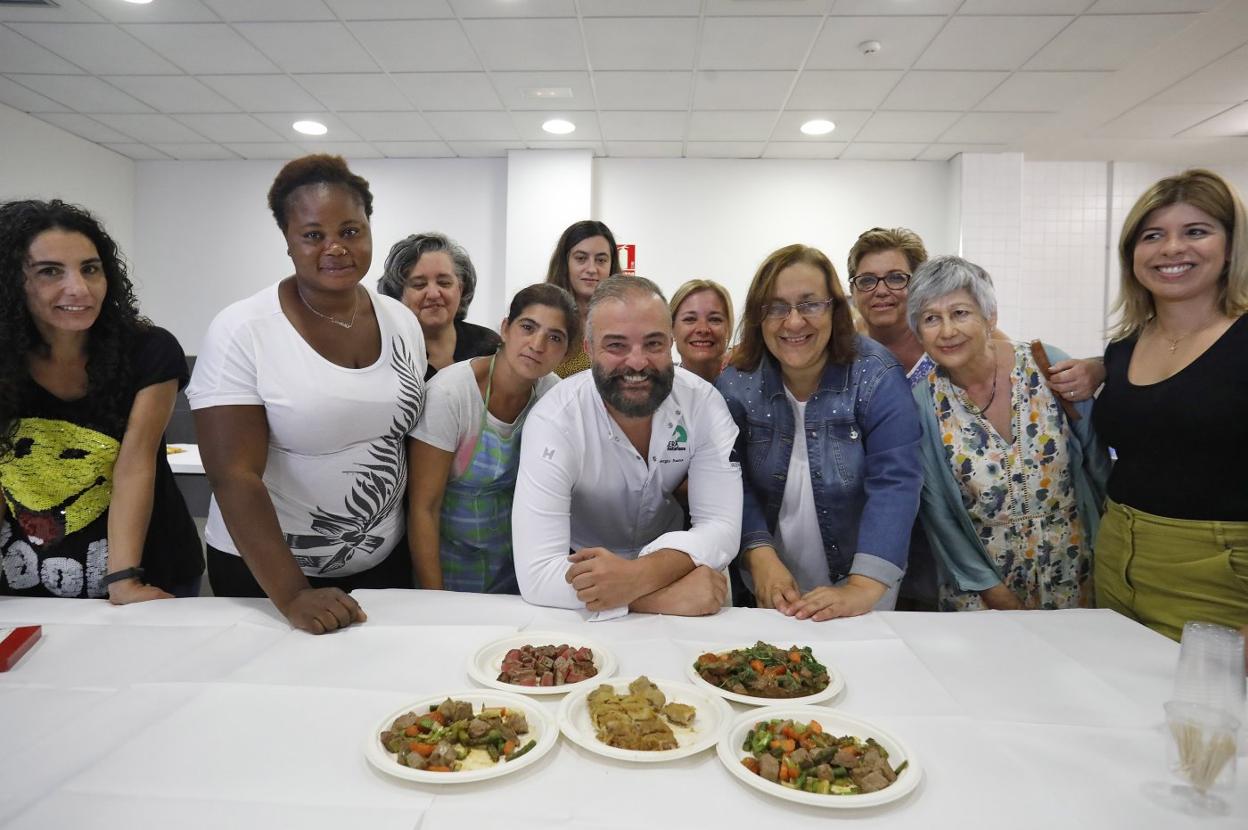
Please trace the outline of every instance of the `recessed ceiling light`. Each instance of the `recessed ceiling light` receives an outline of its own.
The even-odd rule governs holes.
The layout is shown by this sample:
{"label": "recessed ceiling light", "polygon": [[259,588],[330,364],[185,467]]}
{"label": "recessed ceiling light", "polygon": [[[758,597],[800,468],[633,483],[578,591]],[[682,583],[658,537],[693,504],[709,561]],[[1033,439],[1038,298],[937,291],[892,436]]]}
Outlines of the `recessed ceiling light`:
{"label": "recessed ceiling light", "polygon": [[542,123],[542,129],[549,133],[560,135],[572,133],[576,128],[575,124],[565,119],[552,119]]}
{"label": "recessed ceiling light", "polygon": [[800,128],[801,132],[807,135],[825,135],[831,132],[835,129],[835,125],[832,121],[824,119],[816,119],[805,122]]}
{"label": "recessed ceiling light", "polygon": [[326,126],[318,121],[308,120],[301,120],[293,123],[292,128],[303,134],[316,136],[325,135],[328,131]]}
{"label": "recessed ceiling light", "polygon": [[526,98],[535,99],[570,99],[574,97],[571,87],[529,87],[522,89],[522,96]]}
{"label": "recessed ceiling light", "polygon": [[152,2],[152,0],[125,0],[125,2],[136,4],[148,4]]}

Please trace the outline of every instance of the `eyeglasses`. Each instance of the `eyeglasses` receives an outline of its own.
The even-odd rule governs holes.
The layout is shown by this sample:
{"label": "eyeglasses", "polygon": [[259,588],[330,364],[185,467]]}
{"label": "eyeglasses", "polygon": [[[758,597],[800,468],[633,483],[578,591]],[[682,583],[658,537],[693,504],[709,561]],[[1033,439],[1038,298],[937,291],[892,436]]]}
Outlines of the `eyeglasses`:
{"label": "eyeglasses", "polygon": [[864,293],[868,293],[874,290],[881,281],[891,290],[901,290],[907,286],[911,278],[911,274],[895,271],[880,277],[873,274],[858,274],[849,281],[854,290]]}
{"label": "eyeglasses", "polygon": [[772,302],[762,306],[763,316],[768,319],[786,319],[794,309],[801,317],[810,319],[819,317],[829,309],[835,301],[835,297],[824,300],[802,302],[795,305],[782,302]]}

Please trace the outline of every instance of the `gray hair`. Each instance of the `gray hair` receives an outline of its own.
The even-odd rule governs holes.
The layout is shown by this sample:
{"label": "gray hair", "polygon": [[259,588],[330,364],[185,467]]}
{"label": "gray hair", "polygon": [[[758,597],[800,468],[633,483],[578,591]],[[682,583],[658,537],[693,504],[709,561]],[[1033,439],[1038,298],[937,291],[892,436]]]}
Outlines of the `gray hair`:
{"label": "gray hair", "polygon": [[637,295],[654,295],[667,306],[667,300],[661,289],[655,282],[640,276],[617,273],[600,282],[594,291],[588,303],[586,319],[586,338],[592,342],[592,317],[595,308],[605,301],[624,301],[627,297]]}
{"label": "gray hair", "polygon": [[456,320],[464,320],[475,293],[476,281],[476,271],[466,250],[457,242],[438,232],[428,232],[409,236],[394,245],[387,256],[383,272],[377,286],[379,293],[401,300],[408,272],[424,254],[434,252],[446,252],[450,258],[461,289],[461,299],[455,315]]}
{"label": "gray hair", "polygon": [[922,264],[914,271],[909,287],[907,302],[907,320],[912,331],[918,332],[921,313],[930,304],[959,290],[965,290],[975,302],[985,319],[991,319],[997,312],[997,303],[991,278],[983,268],[976,264],[957,256],[946,255],[933,258]]}

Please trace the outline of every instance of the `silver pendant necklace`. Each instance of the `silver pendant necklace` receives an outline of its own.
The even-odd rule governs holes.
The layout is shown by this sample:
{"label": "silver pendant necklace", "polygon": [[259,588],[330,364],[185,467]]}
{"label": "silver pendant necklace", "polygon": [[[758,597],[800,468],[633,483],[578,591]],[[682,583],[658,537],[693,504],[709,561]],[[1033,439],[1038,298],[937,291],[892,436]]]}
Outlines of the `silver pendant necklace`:
{"label": "silver pendant necklace", "polygon": [[317,316],[334,324],[344,329],[351,329],[355,323],[359,308],[358,293],[353,291],[353,310],[349,321],[340,320],[335,317],[322,313],[312,306],[306,298],[301,289],[301,288],[296,280],[296,292],[307,309]]}

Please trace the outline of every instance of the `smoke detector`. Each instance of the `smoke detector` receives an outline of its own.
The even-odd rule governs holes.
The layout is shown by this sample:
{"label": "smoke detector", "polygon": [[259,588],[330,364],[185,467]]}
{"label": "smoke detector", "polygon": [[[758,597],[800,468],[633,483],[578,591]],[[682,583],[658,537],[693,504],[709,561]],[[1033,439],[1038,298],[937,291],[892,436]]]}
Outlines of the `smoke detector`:
{"label": "smoke detector", "polygon": [[879,52],[882,48],[882,44],[876,40],[867,40],[858,44],[859,51],[864,55],[871,55]]}

